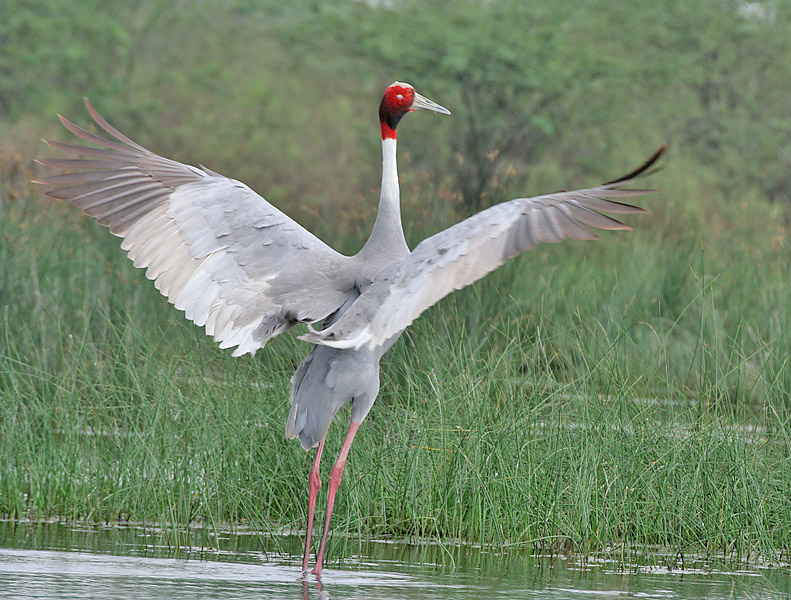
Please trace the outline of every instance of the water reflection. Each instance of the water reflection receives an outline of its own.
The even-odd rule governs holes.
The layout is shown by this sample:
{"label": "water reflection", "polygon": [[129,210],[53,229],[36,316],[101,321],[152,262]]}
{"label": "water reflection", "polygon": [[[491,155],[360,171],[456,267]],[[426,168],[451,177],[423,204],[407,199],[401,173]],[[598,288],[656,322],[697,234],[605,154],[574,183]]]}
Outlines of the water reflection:
{"label": "water reflection", "polygon": [[[318,600],[330,600],[331,597],[328,591],[323,588],[321,581],[318,581],[314,583],[316,592],[315,599]],[[309,591],[311,589],[311,585],[309,581],[305,579],[302,584],[303,590],[303,600],[309,600],[310,596]]]}
{"label": "water reflection", "polygon": [[[229,599],[233,598],[327,600],[368,598],[408,600],[446,598],[461,600],[607,597],[612,598],[766,598],[787,597],[791,591],[788,569],[714,570],[700,568],[677,569],[671,556],[664,565],[660,558],[654,567],[624,571],[604,559],[582,563],[570,558],[539,559],[517,551],[499,554],[469,547],[372,542],[356,557],[328,565],[320,581],[311,575],[302,577],[300,537],[272,539],[250,534],[223,534],[201,546],[195,544],[206,536],[205,532],[191,532],[176,540],[175,534],[144,527],[110,528],[0,523],[0,598],[41,599],[111,599],[166,598],[176,600],[204,598]],[[175,553],[175,542],[182,544]]]}

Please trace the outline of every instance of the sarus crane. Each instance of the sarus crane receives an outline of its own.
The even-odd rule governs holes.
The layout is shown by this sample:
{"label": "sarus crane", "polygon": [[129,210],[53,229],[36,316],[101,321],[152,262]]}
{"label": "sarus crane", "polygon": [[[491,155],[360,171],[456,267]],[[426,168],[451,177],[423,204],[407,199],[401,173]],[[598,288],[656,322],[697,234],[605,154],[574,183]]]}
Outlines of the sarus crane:
{"label": "sarus crane", "polygon": [[449,293],[474,282],[512,258],[542,243],[560,242],[566,238],[589,240],[597,237],[588,227],[609,230],[627,230],[631,227],[602,213],[641,213],[643,208],[613,200],[652,191],[624,187],[650,172],[664,150],[664,146],[630,174],[595,187],[508,201],[488,208],[428,238],[410,251],[402,229],[396,157],[397,126],[406,113],[423,110],[449,115],[451,111],[417,93],[411,84],[396,82],[386,88],[379,109],[383,162],[381,192],[376,219],[369,239],[355,256],[341,255],[244,184],[202,167],[195,167],[164,158],[139,145],[113,127],[84,99],[90,116],[112,139],[103,138],[59,116],[66,129],[91,146],[52,141],[46,143],[79,158],[39,160],[40,164],[72,171],[40,179],[36,182],[59,187],[47,195],[71,202],[123,240],[121,246],[163,295],[224,348],[234,348],[233,357],[256,353],[272,338],[302,322],[310,329],[302,338],[314,345],[291,379],[291,407],[284,432],[290,438],[299,438],[304,450],[317,449],[309,474],[308,517],[302,572],[308,571],[316,497],[321,485],[319,468],[326,435],[332,419],[345,404],[351,402],[351,421],[339,455],[331,471],[323,532],[313,573],[320,576],[335,497],[354,436],[378,396],[380,359],[418,316]]}

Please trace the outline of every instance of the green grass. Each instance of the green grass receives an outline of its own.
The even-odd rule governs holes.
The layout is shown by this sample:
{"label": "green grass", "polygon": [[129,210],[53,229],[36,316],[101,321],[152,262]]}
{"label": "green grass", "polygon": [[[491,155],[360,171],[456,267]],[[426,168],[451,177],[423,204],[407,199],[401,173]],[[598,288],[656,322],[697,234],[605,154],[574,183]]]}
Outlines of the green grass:
{"label": "green grass", "polygon": [[[756,203],[749,223],[721,214],[729,228],[700,240],[662,223],[674,202],[671,195],[629,235],[607,235],[602,241],[544,246],[509,264],[479,284],[451,296],[416,322],[384,360],[381,395],[355,442],[336,509],[330,556],[345,556],[371,535],[460,540],[513,549],[609,553],[621,559],[658,549],[735,558],[786,557],[791,549],[791,369],[789,249],[767,236],[750,236],[777,221],[777,206]],[[308,348],[289,334],[277,339],[254,358],[232,359],[175,311],[129,263],[114,238],[73,209],[35,196],[24,186],[25,173],[6,175],[0,206],[0,516],[114,522],[128,520],[178,527],[202,522],[210,528],[246,523],[262,533],[305,525],[309,455],[282,435],[288,408],[288,379]],[[329,434],[326,470],[340,446],[347,417],[344,411]]]}

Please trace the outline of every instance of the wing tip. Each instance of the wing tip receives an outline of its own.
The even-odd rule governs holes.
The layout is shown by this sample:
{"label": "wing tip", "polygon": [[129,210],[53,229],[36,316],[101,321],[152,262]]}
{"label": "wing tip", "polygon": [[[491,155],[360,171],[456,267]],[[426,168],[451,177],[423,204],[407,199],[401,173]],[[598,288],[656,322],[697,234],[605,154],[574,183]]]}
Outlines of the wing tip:
{"label": "wing tip", "polygon": [[91,116],[93,117],[93,115],[96,111],[92,104],[87,96],[83,96],[83,99],[84,105],[88,111]]}
{"label": "wing tip", "polygon": [[642,176],[647,176],[657,171],[660,167],[652,168],[666,152],[670,145],[664,142],[652,155],[639,166],[625,175],[610,181],[604,183],[603,185],[615,185],[622,184]]}

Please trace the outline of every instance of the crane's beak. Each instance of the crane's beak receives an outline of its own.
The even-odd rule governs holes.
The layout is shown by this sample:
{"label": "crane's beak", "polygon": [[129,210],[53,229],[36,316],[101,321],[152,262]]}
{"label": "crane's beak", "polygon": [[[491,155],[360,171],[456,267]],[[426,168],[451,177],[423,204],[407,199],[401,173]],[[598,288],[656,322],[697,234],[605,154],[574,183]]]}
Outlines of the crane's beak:
{"label": "crane's beak", "polygon": [[414,102],[410,108],[410,112],[420,109],[428,110],[442,114],[448,115],[452,114],[449,110],[438,104],[415,92]]}

